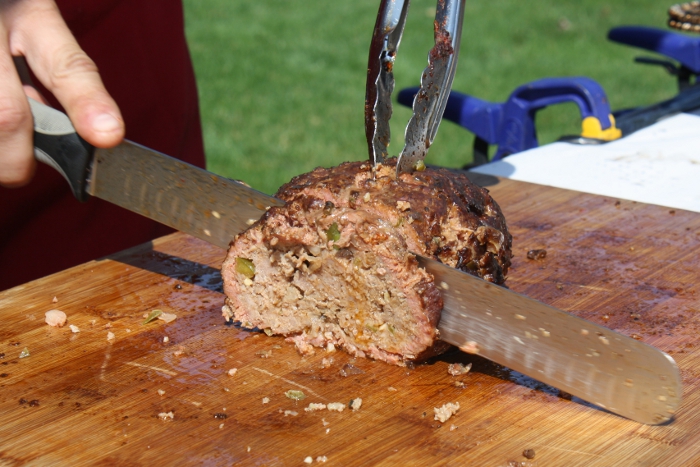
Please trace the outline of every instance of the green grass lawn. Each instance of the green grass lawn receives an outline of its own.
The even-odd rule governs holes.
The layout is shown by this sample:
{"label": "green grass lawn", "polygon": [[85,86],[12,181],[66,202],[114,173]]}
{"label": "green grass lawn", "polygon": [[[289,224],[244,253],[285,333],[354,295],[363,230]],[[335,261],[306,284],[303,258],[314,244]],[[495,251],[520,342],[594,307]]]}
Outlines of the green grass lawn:
{"label": "green grass lawn", "polygon": [[[320,166],[367,158],[363,113],[368,48],[379,0],[358,0],[342,2],[323,0],[265,1],[261,0],[185,0],[187,33],[197,75],[209,171],[246,181],[256,188],[270,194],[293,176]],[[614,109],[646,104],[668,98],[676,92],[675,81],[660,68],[633,64],[633,57],[643,52],[606,41],[607,30],[617,25],[636,24],[665,28],[666,10],[671,2],[586,0],[576,2],[504,0],[479,1],[467,0],[459,63],[453,88],[489,100],[504,101],[513,89],[523,83],[548,76],[589,76],[603,85]],[[432,41],[435,0],[413,0],[395,68],[396,90],[418,84]],[[443,122],[426,162],[458,168],[471,160],[472,135],[450,122]],[[547,108],[538,114],[537,125],[541,142],[550,142],[565,134],[580,133],[580,117],[573,103]],[[398,154],[403,144],[403,134],[411,110],[397,104],[391,123],[393,140],[389,153]]]}

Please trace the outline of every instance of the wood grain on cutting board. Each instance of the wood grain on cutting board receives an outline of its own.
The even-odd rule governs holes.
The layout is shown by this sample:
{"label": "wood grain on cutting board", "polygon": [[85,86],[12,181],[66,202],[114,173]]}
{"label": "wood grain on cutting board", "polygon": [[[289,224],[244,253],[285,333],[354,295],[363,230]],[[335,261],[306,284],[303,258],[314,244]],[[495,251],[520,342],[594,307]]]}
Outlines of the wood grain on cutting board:
{"label": "wood grain on cutting board", "polygon": [[[319,350],[314,356],[302,357],[284,339],[225,325],[220,314],[223,298],[218,269],[225,253],[203,242],[178,233],[99,261],[94,261],[0,293],[0,465],[305,465],[304,458],[327,457],[326,465],[442,465],[507,466],[512,461],[524,466],[700,466],[699,345],[700,214],[512,181],[504,180],[489,188],[505,212],[514,240],[515,259],[507,282],[512,289],[647,342],[671,354],[681,366],[685,398],[673,421],[663,426],[645,426],[608,413],[477,357],[453,351],[416,368],[404,368]],[[81,332],[44,325],[44,312],[56,308],[64,311]],[[305,412],[309,403],[347,402],[361,397],[360,410]],[[444,424],[434,420],[432,408],[459,401],[460,411]],[[159,320],[143,325],[144,315],[156,308],[178,316],[171,324]],[[451,377],[446,368],[452,362],[473,363],[471,373]],[[545,260],[527,260],[528,249],[546,248]],[[287,390],[301,390],[307,397],[299,402],[285,396]],[[534,460],[522,456],[525,449],[535,450]],[[31,356],[17,358],[26,346]]]}

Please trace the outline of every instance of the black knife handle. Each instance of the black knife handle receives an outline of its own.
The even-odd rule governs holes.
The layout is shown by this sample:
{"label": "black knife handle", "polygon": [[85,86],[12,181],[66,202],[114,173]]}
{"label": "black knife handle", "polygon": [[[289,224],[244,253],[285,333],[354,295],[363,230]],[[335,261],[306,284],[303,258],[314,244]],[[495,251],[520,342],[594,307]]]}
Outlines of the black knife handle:
{"label": "black knife handle", "polygon": [[87,179],[89,174],[95,148],[80,137],[75,130],[67,115],[59,111],[28,98],[34,120],[34,153],[36,158],[57,170],[68,182],[75,196],[79,201],[84,202],[89,198],[87,191]]}

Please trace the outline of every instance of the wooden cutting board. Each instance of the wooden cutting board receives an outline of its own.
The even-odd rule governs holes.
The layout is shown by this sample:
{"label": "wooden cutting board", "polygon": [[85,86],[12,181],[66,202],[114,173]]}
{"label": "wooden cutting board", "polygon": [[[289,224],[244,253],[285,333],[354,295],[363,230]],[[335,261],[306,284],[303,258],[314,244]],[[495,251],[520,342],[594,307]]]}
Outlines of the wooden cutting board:
{"label": "wooden cutting board", "polygon": [[[671,354],[681,366],[685,398],[673,421],[663,426],[647,426],[618,417],[478,357],[453,351],[416,368],[403,368],[324,351],[302,358],[286,340],[225,325],[219,313],[224,298],[218,271],[224,252],[180,233],[0,293],[0,466],[31,465],[276,465],[303,466],[306,458],[328,465],[611,466],[700,466],[700,391],[700,293],[700,214],[502,179],[489,189],[503,208],[514,237],[514,263],[507,282],[512,289],[640,339]],[[361,397],[360,410],[305,412],[308,403],[348,402]],[[80,332],[45,325],[44,312],[56,308],[64,311]],[[461,409],[445,423],[434,420],[433,408],[457,401]],[[170,324],[159,320],[143,325],[144,314],[156,309],[178,315]],[[451,377],[446,368],[451,362],[473,363],[471,373]],[[527,260],[527,250],[546,248],[545,260]],[[307,398],[298,402],[285,396],[288,390],[301,390]],[[534,451],[534,460],[522,456],[527,449]],[[25,347],[30,356],[18,358]]]}

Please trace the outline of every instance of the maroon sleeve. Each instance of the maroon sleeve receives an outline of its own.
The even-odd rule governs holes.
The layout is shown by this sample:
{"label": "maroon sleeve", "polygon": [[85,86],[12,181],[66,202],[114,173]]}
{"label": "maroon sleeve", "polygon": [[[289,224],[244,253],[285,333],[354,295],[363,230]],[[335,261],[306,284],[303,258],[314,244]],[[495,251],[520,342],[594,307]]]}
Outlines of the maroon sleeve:
{"label": "maroon sleeve", "polygon": [[[180,0],[58,0],[59,8],[81,46],[96,63],[106,87],[121,109],[126,125],[126,138],[202,167],[204,158],[195,80],[184,33],[183,9]],[[172,231],[159,224],[98,199],[81,204],[73,198],[66,182],[53,170],[40,163],[34,179],[28,186],[17,189],[0,189],[0,290],[148,241]],[[55,106],[61,108],[48,91],[38,86],[45,97]]]}

